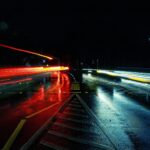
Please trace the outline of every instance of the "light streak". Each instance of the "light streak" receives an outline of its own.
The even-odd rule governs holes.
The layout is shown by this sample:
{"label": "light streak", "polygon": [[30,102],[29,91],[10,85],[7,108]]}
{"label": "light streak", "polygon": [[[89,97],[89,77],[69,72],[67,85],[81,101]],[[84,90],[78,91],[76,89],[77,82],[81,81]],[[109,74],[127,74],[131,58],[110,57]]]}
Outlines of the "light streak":
{"label": "light streak", "polygon": [[101,70],[96,70],[97,73],[108,74],[106,75],[114,76],[118,76],[118,74],[111,72],[113,71]]}
{"label": "light streak", "polygon": [[46,58],[50,60],[54,59],[53,58],[39,53],[34,52],[27,50],[22,49],[11,46],[3,44],[0,44],[0,47],[7,48],[11,50],[22,52],[34,55]]}
{"label": "light streak", "polygon": [[2,79],[1,78],[0,83],[3,82],[10,80],[11,79]]}
{"label": "light streak", "polygon": [[132,80],[125,79],[121,79],[121,82],[134,85],[139,86],[140,86],[144,87],[142,86],[146,87],[150,87],[150,85],[147,83],[143,83]]}
{"label": "light streak", "polygon": [[32,75],[42,73],[57,71],[62,71],[69,70],[69,67],[61,66],[54,66],[52,67],[21,67],[5,68],[0,68],[0,78],[5,78],[12,77],[21,76]]}
{"label": "light streak", "polygon": [[21,79],[13,81],[3,82],[5,83],[0,83],[0,86],[5,85],[9,85],[7,84],[11,85],[9,84],[15,84],[23,82],[31,81],[33,79],[31,78],[27,78],[25,79]]}
{"label": "light streak", "polygon": [[109,70],[97,70],[97,73],[104,74],[111,76],[118,77],[131,80],[144,83],[150,83],[150,81],[149,74],[145,73],[135,72],[119,71],[117,71],[111,70],[113,71]]}

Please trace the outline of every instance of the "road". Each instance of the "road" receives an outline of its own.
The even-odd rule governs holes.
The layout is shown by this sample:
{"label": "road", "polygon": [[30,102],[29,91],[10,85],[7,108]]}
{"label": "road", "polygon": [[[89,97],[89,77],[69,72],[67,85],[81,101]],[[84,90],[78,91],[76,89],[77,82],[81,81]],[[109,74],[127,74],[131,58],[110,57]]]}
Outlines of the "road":
{"label": "road", "polygon": [[150,146],[150,111],[147,105],[149,105],[143,101],[149,101],[150,99],[147,95],[150,89],[148,85],[137,83],[131,82],[133,81],[124,82],[124,80],[121,82],[112,81],[97,77],[91,75],[84,74],[84,81],[92,92],[90,94],[84,95],[84,99],[85,99],[89,107],[93,110],[96,115],[113,139],[118,145],[120,148],[118,149],[144,149],[148,150]]}
{"label": "road", "polygon": [[[93,124],[93,121],[97,123],[99,127],[92,127],[92,132],[90,127],[88,130],[93,133],[86,133],[86,137],[82,135],[83,130],[77,135],[69,130],[70,129],[79,130],[76,126],[72,127],[67,124],[63,125],[63,127],[68,128],[68,132],[64,132],[62,129],[57,127],[57,133],[54,129],[56,130],[56,126],[49,130],[49,134],[53,135],[51,138],[54,143],[50,145],[58,144],[61,148],[67,146],[71,149],[75,149],[70,147],[68,140],[72,140],[72,145],[76,145],[80,150],[88,147],[83,145],[88,145],[85,139],[89,136],[87,140],[91,139],[89,149],[95,149],[92,147],[96,146],[99,150],[102,143],[104,147],[104,149],[110,146],[115,149],[124,150],[126,149],[131,150],[148,150],[150,146],[150,120],[149,99],[150,88],[148,84],[134,82],[127,80],[116,81],[89,74],[83,74],[83,88],[79,91],[71,91],[72,83],[70,76],[66,73],[61,73],[61,81],[57,78],[43,82],[41,81],[30,83],[23,91],[19,91],[17,87],[15,87],[18,93],[12,94],[6,97],[1,96],[0,115],[1,118],[0,123],[0,133],[1,149],[6,144],[15,129],[22,120],[23,124],[24,124],[18,136],[11,145],[12,149],[19,149],[39,128],[43,126],[43,125],[64,102],[74,95],[76,96],[68,106],[77,105],[81,105],[82,109],[86,110],[87,106],[94,115],[95,121],[89,119],[89,123]],[[68,108],[69,110],[58,116],[59,119],[70,121],[78,122],[89,115],[91,117],[88,111],[84,114],[75,114],[75,109],[77,112],[77,108]],[[61,139],[60,136],[67,139],[62,143],[55,143],[54,137]],[[99,137],[101,142],[95,143],[98,139],[97,135],[90,136],[96,132],[100,132]],[[57,119],[56,124],[62,127],[63,122]],[[68,113],[76,116],[76,118],[71,119]],[[82,126],[86,129],[90,124]],[[81,117],[76,120],[77,116]],[[78,140],[82,138],[85,140]],[[64,117],[67,114],[67,118]],[[73,106],[76,107],[81,107],[79,106]]]}
{"label": "road", "polygon": [[[70,94],[70,83],[69,79],[67,75],[62,73],[61,75],[61,79],[54,77],[58,75],[53,74],[54,78],[53,77],[50,81],[50,75],[48,81],[47,76],[43,75],[44,74],[38,75],[41,76],[40,81],[38,76],[38,80],[37,75],[33,77],[32,75],[32,81],[21,82],[17,83],[12,80],[11,81],[12,84],[3,85],[0,87],[1,91],[0,100],[1,100],[0,111],[0,134],[1,132],[0,141],[0,148],[4,145],[11,136],[11,135],[15,129],[19,124],[25,120],[25,125],[22,132],[22,138],[18,139],[17,148],[15,145],[14,149],[18,148],[22,143],[22,142],[26,140],[49,118],[51,113],[58,107],[56,106],[60,104],[66,99],[67,99]],[[13,136],[13,140],[15,139]],[[10,145],[12,144],[7,144]]]}

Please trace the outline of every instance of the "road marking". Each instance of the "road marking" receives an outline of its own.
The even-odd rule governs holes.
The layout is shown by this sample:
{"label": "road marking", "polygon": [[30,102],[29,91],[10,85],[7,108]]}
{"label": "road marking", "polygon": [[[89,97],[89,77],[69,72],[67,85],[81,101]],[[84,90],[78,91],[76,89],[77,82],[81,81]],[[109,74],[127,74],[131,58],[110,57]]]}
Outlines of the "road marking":
{"label": "road marking", "polygon": [[93,120],[101,130],[108,139],[112,145],[115,150],[119,149],[118,146],[117,142],[113,137],[111,134],[112,133],[109,133],[103,124],[97,117],[92,110],[93,109],[90,109],[88,105],[86,103],[81,97],[79,94],[76,94],[76,96],[86,110],[89,114]]}
{"label": "road marking", "polygon": [[56,150],[69,150],[69,149],[59,146],[51,142],[47,142],[43,140],[39,142],[41,143],[40,144],[48,148]]}
{"label": "road marking", "polygon": [[64,120],[71,121],[77,123],[85,124],[90,125],[96,126],[95,125],[93,122],[82,120],[70,118],[68,118],[61,116],[57,116],[57,118]]}
{"label": "road marking", "polygon": [[78,114],[79,113],[67,112],[63,112],[63,114],[68,115],[76,116],[86,118],[90,118],[86,115]]}
{"label": "road marking", "polygon": [[86,112],[82,109],[74,108],[68,107],[66,108],[65,108],[64,112],[69,110],[70,111],[82,112]]}
{"label": "road marking", "polygon": [[80,108],[82,107],[79,103],[77,104],[70,103],[70,104],[67,105],[69,106],[81,107]]}
{"label": "road marking", "polygon": [[61,102],[56,102],[58,103],[55,103],[43,109],[32,114],[25,117],[27,119],[31,118],[40,113],[47,110],[60,103]]}
{"label": "road marking", "polygon": [[48,125],[52,122],[54,121],[52,120],[56,117],[57,113],[61,111],[61,110],[64,106],[65,104],[66,106],[66,102],[67,103],[73,98],[74,94],[73,94],[60,106],[59,106],[58,110],[55,111],[52,117],[51,117],[43,124],[41,128],[36,131],[32,136],[20,149],[21,150],[28,150],[31,146],[43,132],[43,131],[47,129]]}
{"label": "road marking", "polygon": [[23,127],[26,121],[26,119],[22,119],[19,123],[14,131],[6,143],[3,147],[2,150],[9,150],[11,147],[16,138]]}
{"label": "road marking", "polygon": [[70,103],[73,104],[80,104],[79,101],[72,100]]}
{"label": "road marking", "polygon": [[89,129],[91,128],[85,129],[87,128],[81,128],[75,127],[61,123],[54,123],[54,125],[58,126],[69,129],[73,130],[78,131],[84,132],[90,134],[96,134],[94,135],[100,136],[100,133],[99,135],[96,131]]}
{"label": "road marking", "polygon": [[51,108],[59,103],[59,102],[56,103],[51,105],[39,111],[25,117],[26,118],[21,120],[16,128],[10,137],[7,142],[2,149],[3,150],[9,150],[11,147],[16,138],[23,127],[25,123],[27,120],[28,119],[35,116],[36,115]]}
{"label": "road marking", "polygon": [[100,144],[96,142],[87,140],[85,139],[77,138],[73,136],[66,135],[52,130],[49,130],[48,133],[52,135],[58,136],[59,137],[64,138],[71,141],[77,142],[83,144],[89,145],[103,149],[108,149],[112,150],[114,149],[106,145]]}
{"label": "road marking", "polygon": [[[21,120],[12,134],[9,138],[5,145],[3,146],[2,150],[9,150],[11,147],[16,138],[20,132],[24,125],[27,120],[28,119],[33,117],[42,112],[47,110],[51,108],[61,102],[57,102],[57,103],[51,105],[43,109],[32,114],[25,117],[26,118]],[[75,94],[72,94],[69,99],[70,100],[74,95]]]}
{"label": "road marking", "polygon": [[81,110],[82,106],[78,105],[70,104],[69,105],[68,104],[69,108],[80,108]]}

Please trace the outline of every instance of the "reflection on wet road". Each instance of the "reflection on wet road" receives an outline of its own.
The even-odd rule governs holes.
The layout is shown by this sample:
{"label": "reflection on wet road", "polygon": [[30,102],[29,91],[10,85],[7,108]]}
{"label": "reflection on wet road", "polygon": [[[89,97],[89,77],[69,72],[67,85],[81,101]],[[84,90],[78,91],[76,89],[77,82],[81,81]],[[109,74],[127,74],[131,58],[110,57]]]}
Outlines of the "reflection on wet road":
{"label": "reflection on wet road", "polygon": [[[65,73],[53,73],[50,78],[50,74],[34,76],[29,76],[23,79],[18,79],[0,80],[0,83],[8,83],[6,84],[1,84],[0,89],[0,98],[1,102],[0,109],[0,134],[1,132],[0,141],[0,148],[5,145],[10,136],[19,124],[19,129],[22,129],[18,139],[13,141],[11,149],[19,149],[39,129],[58,109],[64,105],[64,102],[71,100],[70,104],[66,104],[64,108],[66,107],[63,112],[57,114],[58,121],[55,117],[54,126],[58,128],[48,128],[52,130],[48,133],[48,137],[51,136],[51,140],[47,139],[51,144],[47,145],[50,146],[56,144],[56,146],[71,146],[74,144],[81,148],[80,145],[84,146],[89,144],[88,140],[92,137],[89,131],[93,133],[95,131],[101,133],[97,138],[92,138],[91,143],[92,147],[101,147],[103,143],[106,149],[111,145],[120,150],[149,150],[150,144],[150,112],[149,108],[150,100],[149,96],[150,90],[150,85],[145,83],[139,83],[134,81],[130,81],[126,79],[116,80],[94,76],[90,74],[83,74],[83,80],[84,84],[82,84],[81,88],[75,88],[79,90],[74,92],[71,85],[80,85],[77,82],[71,83],[69,76]],[[86,114],[82,114],[81,112],[86,110],[91,119],[92,123],[99,125],[91,130],[90,131],[91,125],[86,131],[87,124],[90,124],[90,120],[86,121],[86,125],[79,127],[77,125],[85,123],[83,117],[87,118]],[[85,131],[89,133],[84,136],[80,133]],[[54,138],[63,140],[60,143]],[[58,122],[62,118],[67,121]],[[11,145],[12,138],[7,146]],[[69,128],[65,132],[63,128]],[[74,121],[74,124],[69,123]],[[76,142],[81,143],[77,145]],[[109,139],[108,144],[106,141]],[[69,111],[65,111],[69,108]],[[75,133],[74,130],[78,130]],[[84,140],[80,138],[84,137]]]}
{"label": "reflection on wet road", "polygon": [[[92,92],[89,94],[83,96],[89,106],[95,113],[107,131],[111,136],[120,149],[142,149],[148,150],[150,146],[150,110],[145,106],[149,104],[150,99],[148,94],[150,90],[149,85],[144,84],[139,85],[138,83],[131,82],[127,82],[121,81],[123,82],[110,81],[99,77],[99,78],[91,75],[87,75],[83,74],[84,82]],[[143,106],[142,102],[145,103]]]}
{"label": "reflection on wet road", "polygon": [[[45,78],[41,76],[42,80],[40,80],[33,82],[28,82],[16,85],[16,83],[13,85],[9,85],[12,87],[1,87],[1,90],[3,93],[0,98],[1,102],[0,111],[0,132],[1,134],[0,139],[1,143],[0,146],[2,146],[6,141],[16,127],[20,120],[26,118],[24,119],[29,119],[28,124],[27,122],[26,126],[31,126],[26,130],[23,131],[27,134],[22,138],[26,138],[28,136],[27,133],[29,134],[41,126],[42,123],[49,118],[49,114],[53,112],[55,110],[51,108],[58,105],[65,100],[70,96],[70,80],[67,74],[63,73],[59,74],[60,78],[57,77],[57,73],[52,76],[56,76],[56,77],[50,79],[50,77],[46,78]],[[4,88],[5,90],[5,95],[9,95],[4,97]]]}

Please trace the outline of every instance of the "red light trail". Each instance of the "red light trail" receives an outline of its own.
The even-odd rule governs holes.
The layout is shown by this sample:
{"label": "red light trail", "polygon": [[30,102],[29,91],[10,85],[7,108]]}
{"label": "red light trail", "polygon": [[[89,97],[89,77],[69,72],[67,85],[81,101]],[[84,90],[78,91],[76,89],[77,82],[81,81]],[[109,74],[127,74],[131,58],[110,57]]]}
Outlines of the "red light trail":
{"label": "red light trail", "polygon": [[[59,108],[58,106],[62,104],[62,102],[69,98],[70,96],[70,84],[67,84],[71,81],[67,74],[58,72],[60,75],[61,80],[65,80],[58,84],[58,79],[53,81],[52,81],[50,86],[41,85],[37,86],[32,94],[31,95],[31,91],[26,90],[27,94],[28,92],[30,93],[26,95],[22,95],[22,99],[14,105],[10,104],[2,105],[1,110],[0,117],[1,117],[0,121],[0,125],[1,133],[0,140],[2,144],[3,145],[12,133],[12,132],[16,127],[21,118],[26,118],[26,123],[21,133],[21,138],[19,136],[19,140],[23,137],[23,142],[28,140],[43,124],[43,123],[47,121],[52,114]],[[64,94],[60,91],[65,91],[66,93]],[[56,106],[54,107],[50,107],[54,105]],[[10,99],[12,100],[16,101],[14,99]],[[21,145],[23,144],[21,141]]]}
{"label": "red light trail", "polygon": [[11,46],[3,44],[0,44],[0,47],[7,48],[14,51],[17,51],[26,53],[38,56],[49,59],[50,60],[54,59],[53,58],[39,53],[34,52],[27,50],[22,49]]}
{"label": "red light trail", "polygon": [[0,78],[4,78],[13,77],[21,76],[32,75],[42,73],[57,71],[62,71],[69,70],[69,67],[61,66],[54,66],[52,67],[21,67],[5,68],[0,68]]}
{"label": "red light trail", "polygon": [[15,84],[23,82],[31,81],[33,79],[31,78],[27,78],[25,79],[21,79],[13,81],[3,82],[5,83],[0,83],[0,86],[5,85],[9,85],[7,84],[11,85],[9,84]]}

